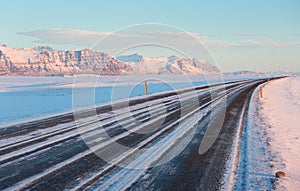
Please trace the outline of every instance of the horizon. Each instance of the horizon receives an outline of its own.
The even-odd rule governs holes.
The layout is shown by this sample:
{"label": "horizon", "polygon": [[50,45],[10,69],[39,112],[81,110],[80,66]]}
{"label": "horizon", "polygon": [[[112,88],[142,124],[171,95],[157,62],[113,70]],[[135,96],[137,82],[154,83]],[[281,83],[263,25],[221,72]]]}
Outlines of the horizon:
{"label": "horizon", "polygon": [[[244,72],[248,72],[260,74],[266,74],[271,73],[269,74],[283,73],[288,74],[286,73],[293,74],[298,74],[300,73],[300,69],[299,71],[278,70],[271,70],[267,71],[251,70],[241,69],[243,70],[220,71],[224,74],[229,73]],[[103,53],[108,54],[107,52],[102,52],[97,50],[93,50],[93,49],[86,47],[88,48],[74,49],[76,50],[68,49],[64,50],[60,49],[56,49],[49,45],[39,45],[32,47],[21,47],[23,48],[15,47],[10,47],[9,45],[0,43],[0,47],[2,46],[11,48],[16,49],[26,49],[43,48],[49,48],[53,50],[54,51],[78,51],[85,50],[85,49]],[[182,57],[179,55],[174,54],[166,55],[148,56],[146,56],[141,53],[137,52],[133,52],[131,53],[116,55],[109,55],[113,57],[122,62],[125,62],[123,61],[118,59],[118,57],[123,56],[129,56],[136,55],[141,56],[147,58],[151,58],[170,57],[174,56],[178,58],[179,58],[198,59],[196,58]]]}

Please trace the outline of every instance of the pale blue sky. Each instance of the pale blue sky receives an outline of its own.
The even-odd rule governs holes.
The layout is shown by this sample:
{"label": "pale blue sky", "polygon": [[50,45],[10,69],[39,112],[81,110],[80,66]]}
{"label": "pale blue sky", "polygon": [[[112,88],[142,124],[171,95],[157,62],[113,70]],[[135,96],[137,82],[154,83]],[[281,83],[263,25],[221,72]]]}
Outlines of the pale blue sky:
{"label": "pale blue sky", "polygon": [[49,1],[31,0],[25,1],[19,0],[1,1],[1,9],[0,14],[1,20],[0,43],[15,47],[30,47],[45,44],[50,40],[45,35],[51,36],[51,47],[63,49],[78,49],[88,45],[79,46],[75,43],[67,42],[61,43],[52,39],[59,37],[53,35],[51,29],[57,29],[80,30],[96,32],[111,32],[130,25],[145,23],[159,23],[173,25],[186,31],[205,36],[211,41],[223,41],[240,46],[213,46],[209,47],[223,71],[240,70],[244,69],[260,71],[285,70],[294,71],[300,71],[300,23],[300,0],[281,0],[222,1],[177,1],[173,0],[129,1],[118,1],[112,0],[108,1],[87,1],[53,0]]}

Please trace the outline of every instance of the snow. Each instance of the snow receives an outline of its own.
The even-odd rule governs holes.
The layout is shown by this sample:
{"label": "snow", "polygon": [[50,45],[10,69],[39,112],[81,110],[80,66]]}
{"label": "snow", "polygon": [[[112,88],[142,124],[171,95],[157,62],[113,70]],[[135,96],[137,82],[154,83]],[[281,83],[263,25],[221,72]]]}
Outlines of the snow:
{"label": "snow", "polygon": [[[300,129],[299,125],[300,121],[300,77],[293,76],[276,80],[263,84],[257,88],[251,96],[244,127],[244,129],[239,137],[240,129],[237,130],[229,157],[227,162],[222,184],[221,190],[299,190],[300,184],[300,169],[299,165],[300,159]],[[288,174],[286,178],[276,179],[275,174],[278,171],[282,171]],[[260,87],[263,87],[263,98],[260,97]]]}
{"label": "snow", "polygon": [[[194,60],[196,59],[180,58],[175,56],[165,57],[161,56],[148,58],[138,54],[114,56],[110,56],[104,53],[96,52],[92,50],[86,49],[79,51],[65,51],[55,50],[49,47],[25,48],[13,48],[0,45],[0,52],[1,68],[3,75],[57,75],[68,74],[91,73],[96,74],[100,73],[105,74],[109,73],[112,74],[144,74],[187,74],[192,75],[205,73],[206,75],[211,74],[218,75],[220,72],[218,68],[206,61]],[[104,61],[111,64],[109,67],[105,65]],[[82,67],[81,65],[86,65]]]}
{"label": "snow", "polygon": [[159,74],[166,71],[168,67],[168,58],[166,57],[162,57],[152,58],[144,57],[143,60],[143,64],[140,64],[138,63],[134,65],[134,68],[138,75],[139,74],[155,74],[153,73]]}
{"label": "snow", "polygon": [[37,56],[37,52],[33,49],[23,48],[23,49],[7,47],[8,46],[0,46],[2,53],[6,55],[9,59],[10,58],[13,63],[23,62],[26,61],[27,63],[28,59],[29,58],[33,58]]}
{"label": "snow", "polygon": [[[234,161],[238,167],[235,172],[229,172],[235,174],[235,180],[234,180],[228,184],[234,184],[234,190],[273,190],[273,181],[275,177],[272,171],[270,163],[270,159],[274,157],[268,145],[269,138],[266,132],[267,128],[268,128],[264,121],[264,118],[261,113],[261,105],[259,95],[259,86],[254,92],[251,97],[248,110],[248,113],[242,135],[238,138],[239,146],[238,150],[239,154],[238,158]],[[237,152],[234,149],[233,152]]]}
{"label": "snow", "polygon": [[230,154],[226,163],[225,173],[223,175],[221,190],[232,190],[234,189],[236,177],[234,173],[235,172],[238,170],[239,151],[240,143],[240,135],[243,129],[242,130],[243,122],[243,117],[246,109],[246,105],[244,104],[240,118],[239,118],[237,130],[234,136],[233,142],[231,150],[232,151]]}
{"label": "snow", "polygon": [[206,61],[202,60],[194,59],[193,60],[185,58],[180,58],[173,55],[168,57],[164,56],[156,57],[146,57],[136,54],[130,55],[122,55],[117,57],[118,61],[126,62],[130,64],[134,70],[135,74],[172,74],[180,74],[183,72],[190,75],[202,74],[211,75],[215,75],[220,72],[214,67]]}
{"label": "snow", "polygon": [[[73,107],[72,102],[74,79],[76,83],[75,86],[79,91],[75,92],[86,92],[95,90],[95,104],[101,104],[110,102],[112,100],[123,99],[129,97],[140,96],[144,95],[143,81],[147,80],[149,94],[194,86],[206,85],[208,83],[214,83],[219,82],[219,78],[211,76],[206,79],[202,76],[198,75],[194,76],[181,76],[175,75],[161,76],[157,75],[139,76],[108,76],[86,75],[77,75],[79,76],[57,77],[47,77],[1,76],[0,79],[0,126],[18,122],[31,120],[64,112],[72,111]],[[239,80],[238,78],[236,79],[227,79],[224,81],[230,81]],[[112,91],[116,92],[117,96],[112,97]],[[81,102],[84,104],[88,102]],[[83,107],[87,105],[80,105]]]}
{"label": "snow", "polygon": [[[287,178],[280,179],[279,185],[283,185],[286,190],[298,190],[300,187],[300,133],[300,77],[291,77],[273,81],[264,87],[263,92],[263,97],[261,101],[262,106],[261,110],[265,120],[263,121],[270,127],[266,129],[270,139],[270,146],[274,152],[280,155],[279,160],[271,162],[274,167],[274,172],[280,170],[287,173]],[[284,169],[278,168],[279,167],[284,167]]]}

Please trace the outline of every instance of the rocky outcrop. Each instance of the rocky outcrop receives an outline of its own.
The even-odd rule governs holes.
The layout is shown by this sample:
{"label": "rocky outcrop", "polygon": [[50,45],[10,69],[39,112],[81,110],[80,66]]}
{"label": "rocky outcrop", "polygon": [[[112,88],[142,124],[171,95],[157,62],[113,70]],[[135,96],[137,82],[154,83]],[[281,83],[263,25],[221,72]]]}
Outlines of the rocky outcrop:
{"label": "rocky outcrop", "polygon": [[285,178],[286,177],[286,173],[281,171],[279,171],[275,173],[276,178]]}

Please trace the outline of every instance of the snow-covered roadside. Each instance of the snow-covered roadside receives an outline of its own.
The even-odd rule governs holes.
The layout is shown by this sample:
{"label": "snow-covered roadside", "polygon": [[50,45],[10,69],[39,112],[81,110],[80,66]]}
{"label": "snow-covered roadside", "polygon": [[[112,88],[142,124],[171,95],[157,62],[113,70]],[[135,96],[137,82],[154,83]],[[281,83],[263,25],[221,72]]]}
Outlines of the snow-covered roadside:
{"label": "snow-covered roadside", "polygon": [[275,173],[276,170],[286,171],[287,177],[279,180],[277,188],[289,190],[299,190],[300,186],[300,114],[300,77],[291,77],[269,82],[263,89],[263,98],[259,100],[262,105],[260,112],[264,120],[263,121],[268,127],[266,130],[270,139],[270,147],[274,153],[278,154],[278,160],[271,160],[271,164]]}
{"label": "snow-covered roadside", "polygon": [[[225,171],[221,190],[282,190],[297,191],[300,187],[300,125],[300,77],[290,77],[277,80],[261,85],[263,88],[263,98],[260,97],[260,87],[256,88],[251,97],[248,109],[244,129],[239,137],[239,131],[236,132],[235,143],[232,148],[232,152],[227,163]],[[287,177],[276,179],[275,172],[282,171],[286,173]],[[240,146],[235,147],[236,143]]]}

